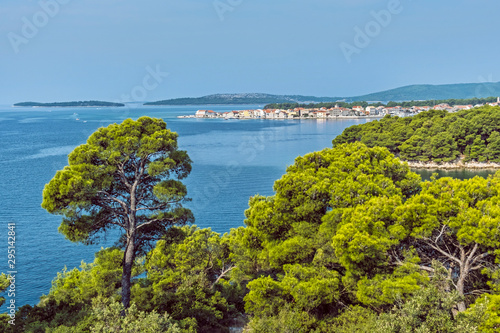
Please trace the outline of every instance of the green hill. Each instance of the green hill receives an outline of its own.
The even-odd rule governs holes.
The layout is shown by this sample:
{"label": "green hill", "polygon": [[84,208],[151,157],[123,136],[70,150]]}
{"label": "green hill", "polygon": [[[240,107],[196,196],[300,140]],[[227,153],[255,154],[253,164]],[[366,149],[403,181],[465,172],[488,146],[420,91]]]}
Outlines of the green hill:
{"label": "green hill", "polygon": [[319,97],[295,95],[276,95],[257,93],[242,93],[240,94],[217,94],[194,98],[178,98],[145,103],[144,105],[154,106],[157,105],[194,105],[217,104],[221,105],[242,104],[258,104],[281,103],[291,102],[294,103],[309,103],[330,102],[334,102],[340,99],[335,97]]}
{"label": "green hill", "polygon": [[436,162],[450,162],[462,157],[465,162],[471,161],[484,162],[500,162],[500,107],[484,106],[484,107],[452,113],[434,110],[423,112],[412,117],[395,117],[387,116],[380,120],[349,127],[333,140],[333,145],[337,146],[346,143],[361,142],[370,147],[382,146],[387,148],[394,154],[407,161]]}
{"label": "green hill", "polygon": [[482,98],[493,96],[500,96],[500,82],[487,82],[483,83],[454,84],[438,85],[411,85],[385,91],[364,95],[348,98],[345,100],[352,101],[400,101],[423,100],[457,99]]}
{"label": "green hill", "polygon": [[289,103],[300,103],[304,104],[311,103],[344,102],[371,101],[379,101],[384,102],[393,101],[397,102],[406,101],[440,100],[482,98],[494,96],[500,96],[500,82],[487,82],[483,83],[452,84],[438,85],[411,85],[365,95],[350,97],[321,97],[297,95],[277,95],[258,93],[217,94],[200,97],[170,99],[146,103],[143,105],[194,105],[217,104],[223,105],[236,104],[266,104]]}

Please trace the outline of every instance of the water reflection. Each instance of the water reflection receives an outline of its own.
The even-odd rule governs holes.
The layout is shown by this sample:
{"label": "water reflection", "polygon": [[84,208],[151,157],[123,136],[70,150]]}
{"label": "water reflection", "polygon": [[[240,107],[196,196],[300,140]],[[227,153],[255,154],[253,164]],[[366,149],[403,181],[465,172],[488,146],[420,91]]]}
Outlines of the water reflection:
{"label": "water reflection", "polygon": [[415,172],[421,176],[423,180],[430,180],[432,174],[437,173],[437,178],[448,177],[456,178],[461,180],[468,179],[478,176],[485,178],[489,175],[493,174],[498,170],[492,169],[468,169],[446,170],[437,170],[415,169],[411,170]]}

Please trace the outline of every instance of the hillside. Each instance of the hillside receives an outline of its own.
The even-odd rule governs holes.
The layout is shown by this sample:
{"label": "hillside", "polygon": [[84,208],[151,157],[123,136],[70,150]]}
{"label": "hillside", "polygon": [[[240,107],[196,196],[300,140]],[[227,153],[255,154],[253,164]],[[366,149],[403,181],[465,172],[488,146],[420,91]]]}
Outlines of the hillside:
{"label": "hillside", "polygon": [[500,82],[488,82],[484,83],[453,84],[439,85],[411,85],[385,91],[364,95],[348,98],[345,100],[356,101],[399,101],[422,100],[458,99],[483,98],[493,96],[500,96]]}
{"label": "hillside", "polygon": [[434,110],[423,112],[415,116],[402,118],[387,116],[380,120],[349,127],[333,140],[333,145],[338,146],[345,143],[361,142],[370,147],[380,146],[388,148],[392,153],[407,161],[430,162],[440,163],[445,162],[452,162],[460,159],[466,162],[500,162],[500,115],[500,107],[484,106],[484,107],[452,113]]}
{"label": "hillside", "polygon": [[319,97],[295,95],[276,95],[257,93],[241,93],[239,94],[217,94],[194,98],[178,98],[145,103],[144,105],[192,105],[215,104],[225,105],[236,104],[264,104],[275,103],[296,102],[305,103],[334,102],[340,98],[333,97]]}
{"label": "hillside", "polygon": [[237,104],[262,104],[285,103],[320,103],[341,101],[345,102],[368,101],[379,101],[383,102],[396,101],[442,100],[449,99],[459,99],[482,98],[494,96],[500,96],[500,82],[487,82],[485,83],[451,84],[439,85],[411,85],[365,95],[350,97],[321,97],[297,95],[277,95],[258,93],[216,94],[200,97],[181,98],[162,100],[154,102],[150,102],[143,104],[152,106],[159,105],[193,105],[216,104],[222,105]]}

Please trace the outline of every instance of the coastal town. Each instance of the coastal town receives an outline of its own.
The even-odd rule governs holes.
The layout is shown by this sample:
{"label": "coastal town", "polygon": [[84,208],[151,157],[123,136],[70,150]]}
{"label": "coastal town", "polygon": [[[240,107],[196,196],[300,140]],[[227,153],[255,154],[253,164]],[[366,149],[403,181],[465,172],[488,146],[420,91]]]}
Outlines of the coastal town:
{"label": "coastal town", "polygon": [[[196,111],[195,115],[179,116],[179,118],[212,118],[235,119],[328,119],[347,118],[382,117],[389,115],[404,117],[413,115],[433,109],[436,110],[445,110],[449,112],[454,112],[471,109],[484,106],[484,104],[468,105],[457,105],[451,106],[447,103],[430,106],[415,106],[406,108],[401,106],[390,107],[384,106],[369,106],[365,107],[359,106],[354,106],[350,108],[339,107],[338,104],[331,108],[307,108],[299,107],[291,109],[264,109],[242,110],[225,111],[201,110]],[[487,105],[496,106],[500,106],[500,96],[495,103],[487,103]]]}

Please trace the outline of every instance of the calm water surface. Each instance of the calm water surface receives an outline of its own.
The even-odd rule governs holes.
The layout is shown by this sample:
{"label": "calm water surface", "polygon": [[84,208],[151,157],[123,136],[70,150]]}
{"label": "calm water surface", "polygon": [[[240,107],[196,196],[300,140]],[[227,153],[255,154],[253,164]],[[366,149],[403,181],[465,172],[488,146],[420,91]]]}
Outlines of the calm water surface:
{"label": "calm water surface", "polygon": [[[49,292],[52,279],[66,266],[71,269],[80,265],[81,261],[91,262],[101,246],[111,246],[116,238],[118,230],[107,235],[98,246],[86,246],[69,242],[57,231],[61,217],[48,214],[40,207],[43,187],[55,174],[67,164],[67,154],[82,143],[99,127],[120,122],[127,118],[135,119],[144,115],[163,118],[170,129],[179,133],[179,147],[187,151],[194,163],[192,173],[185,181],[192,201],[189,205],[195,216],[197,225],[202,228],[209,227],[220,233],[229,232],[231,228],[242,226],[249,198],[255,194],[272,195],[273,182],[281,176],[297,156],[330,147],[332,139],[349,126],[362,123],[369,120],[263,120],[177,119],[178,115],[194,114],[197,109],[227,110],[253,108],[257,105],[244,106],[130,107],[124,108],[12,108],[8,106],[0,107],[0,173],[2,177],[0,196],[0,254],[0,271],[7,271],[7,223],[16,222],[16,305],[36,304],[40,296]],[[453,175],[462,178],[471,176]]]}

